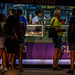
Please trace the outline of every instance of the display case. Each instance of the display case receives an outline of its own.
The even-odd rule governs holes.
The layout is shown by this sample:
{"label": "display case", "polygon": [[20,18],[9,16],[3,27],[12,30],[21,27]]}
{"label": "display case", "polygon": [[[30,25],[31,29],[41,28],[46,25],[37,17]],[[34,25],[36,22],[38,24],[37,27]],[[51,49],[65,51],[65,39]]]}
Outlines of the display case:
{"label": "display case", "polygon": [[[38,42],[43,43],[53,43],[52,38],[49,38],[48,36],[48,32],[50,25],[27,25],[27,29],[26,33],[25,37],[26,36],[25,42],[31,42],[34,43],[32,42],[36,43],[40,43]],[[67,31],[63,32],[62,41],[63,43],[67,43],[68,39],[67,41],[68,29],[69,25],[62,25],[62,28],[66,30]]]}
{"label": "display case", "polygon": [[[67,37],[68,33],[68,29],[69,25],[61,25],[63,26],[61,27],[67,31],[63,32],[62,41],[63,43],[67,43],[68,42]],[[48,32],[50,25],[45,25],[44,37],[44,41],[47,42],[53,43],[51,42],[53,42],[51,37],[50,39],[48,36]]]}
{"label": "display case", "polygon": [[25,36],[36,36],[34,37],[39,36],[43,36],[43,25],[27,25],[27,30]]}
{"label": "display case", "polygon": [[44,30],[43,25],[34,25],[30,24],[32,25],[28,24],[27,27],[26,34],[25,35],[26,39],[25,37],[25,42],[29,42],[33,43],[34,41],[34,43],[39,42],[43,42],[43,36],[44,38],[43,31],[44,31],[43,28]]}

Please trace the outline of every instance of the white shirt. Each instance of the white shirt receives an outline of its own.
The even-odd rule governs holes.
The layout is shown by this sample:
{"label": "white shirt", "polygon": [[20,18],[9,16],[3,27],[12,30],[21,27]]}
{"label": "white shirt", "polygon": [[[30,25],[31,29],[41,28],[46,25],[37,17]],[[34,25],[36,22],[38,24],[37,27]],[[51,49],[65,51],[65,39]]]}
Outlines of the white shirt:
{"label": "white shirt", "polygon": [[[5,46],[4,45],[5,37],[0,37],[0,48],[4,48]],[[7,23],[5,22],[1,22],[1,25],[3,29],[3,26]]]}
{"label": "white shirt", "polygon": [[37,23],[40,24],[38,16],[35,16],[32,20],[32,24],[35,24],[35,22],[39,22]]}
{"label": "white shirt", "polygon": [[0,37],[0,48],[4,48],[5,47],[4,44],[5,37]]}

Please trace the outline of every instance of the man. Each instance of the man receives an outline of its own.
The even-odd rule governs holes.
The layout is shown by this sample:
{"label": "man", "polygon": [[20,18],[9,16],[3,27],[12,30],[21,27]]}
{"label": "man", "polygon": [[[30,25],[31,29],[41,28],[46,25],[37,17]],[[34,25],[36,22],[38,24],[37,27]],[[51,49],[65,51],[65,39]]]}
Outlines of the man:
{"label": "man", "polygon": [[58,67],[58,62],[62,53],[61,45],[62,43],[62,37],[63,33],[65,30],[64,28],[63,30],[61,24],[59,20],[61,16],[61,11],[59,10],[55,10],[54,12],[54,16],[51,20],[52,27],[56,28],[55,29],[58,33],[57,32],[57,37],[53,38],[54,47],[55,49],[53,59],[53,65],[52,70],[60,70],[62,69]]}
{"label": "man", "polygon": [[72,11],[72,17],[71,15],[69,24],[68,35],[68,40],[69,44],[70,54],[71,58],[70,56],[71,60],[71,69],[66,72],[72,74],[74,73],[74,63],[75,55],[74,57],[75,53],[75,8],[73,8]]}

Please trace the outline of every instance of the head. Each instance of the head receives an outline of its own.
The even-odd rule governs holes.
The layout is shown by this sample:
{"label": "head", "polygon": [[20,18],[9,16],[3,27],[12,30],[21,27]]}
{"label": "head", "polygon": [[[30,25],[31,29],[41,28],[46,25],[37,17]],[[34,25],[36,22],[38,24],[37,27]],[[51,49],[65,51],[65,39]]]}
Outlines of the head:
{"label": "head", "polygon": [[42,15],[42,11],[40,10],[36,10],[35,13],[38,17],[41,17]]}
{"label": "head", "polygon": [[18,23],[20,21],[20,17],[19,13],[16,12],[14,15]]}
{"label": "head", "polygon": [[20,75],[20,72],[17,70],[8,70],[7,73],[6,71],[4,75]]}
{"label": "head", "polygon": [[13,27],[17,25],[17,21],[15,17],[16,16],[10,15],[6,21],[6,24],[10,27],[12,27],[13,25]]}
{"label": "head", "polygon": [[3,22],[3,15],[4,14],[0,13],[0,22]]}
{"label": "head", "polygon": [[19,13],[19,15],[22,15],[22,10],[21,9],[17,9],[17,13]]}
{"label": "head", "polygon": [[7,18],[6,17],[4,13],[3,15],[3,22],[5,22]]}
{"label": "head", "polygon": [[75,16],[75,8],[73,8],[72,11],[72,15]]}
{"label": "head", "polygon": [[54,16],[58,18],[59,20],[61,16],[61,10],[55,10],[54,12]]}
{"label": "head", "polygon": [[15,14],[16,10],[14,9],[13,8],[10,12],[10,16],[11,15]]}

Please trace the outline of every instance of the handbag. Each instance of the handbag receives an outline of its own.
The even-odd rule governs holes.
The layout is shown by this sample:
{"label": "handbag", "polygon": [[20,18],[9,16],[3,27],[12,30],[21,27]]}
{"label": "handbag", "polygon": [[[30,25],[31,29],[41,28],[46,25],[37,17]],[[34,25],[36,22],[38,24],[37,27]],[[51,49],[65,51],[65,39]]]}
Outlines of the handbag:
{"label": "handbag", "polygon": [[53,38],[57,37],[57,32],[54,27],[52,28],[51,28],[55,20],[56,19],[54,19],[50,27],[48,32],[48,36],[49,38]]}
{"label": "handbag", "polygon": [[18,23],[19,34],[21,35],[25,35],[25,30],[24,23],[23,22],[19,23],[21,22]]}

